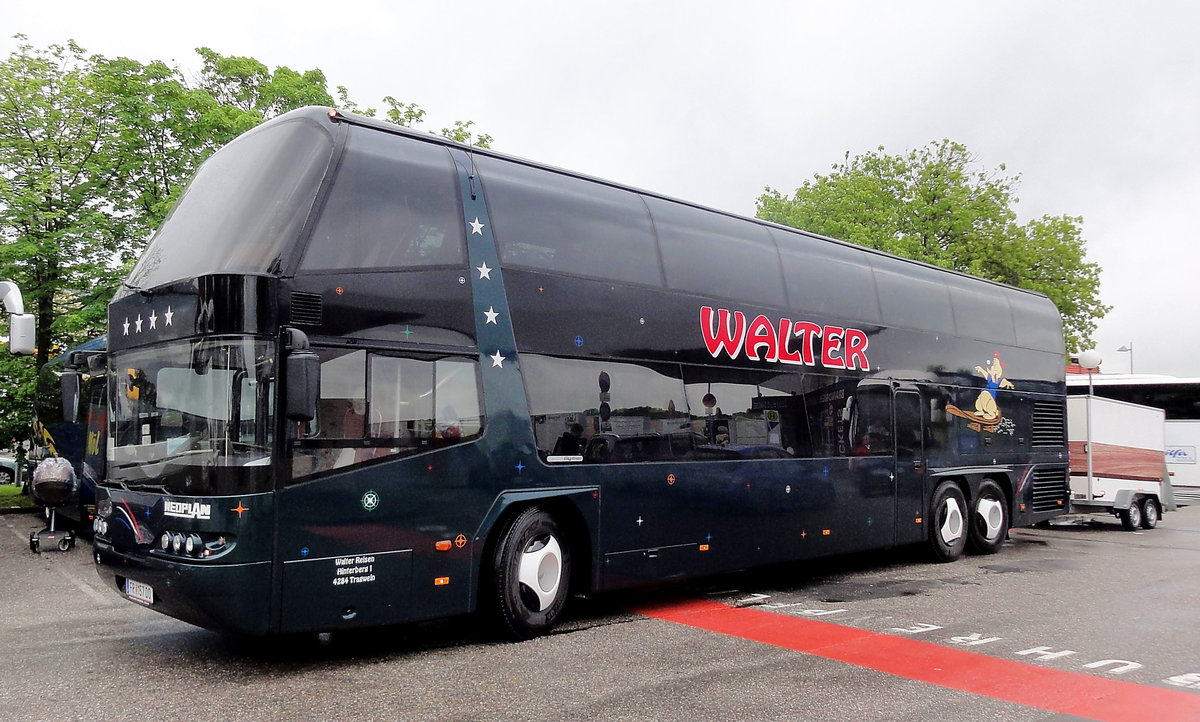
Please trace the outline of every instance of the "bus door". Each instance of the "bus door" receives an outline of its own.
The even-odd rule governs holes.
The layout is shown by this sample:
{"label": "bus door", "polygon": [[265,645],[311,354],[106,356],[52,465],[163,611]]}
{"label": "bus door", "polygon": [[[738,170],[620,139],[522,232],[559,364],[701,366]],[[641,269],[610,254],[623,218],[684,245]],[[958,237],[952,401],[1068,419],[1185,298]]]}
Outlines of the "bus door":
{"label": "bus door", "polygon": [[928,414],[922,402],[922,396],[916,387],[901,387],[896,390],[894,398],[895,429],[896,529],[895,543],[899,545],[923,540],[926,536],[922,516],[925,470],[925,438],[928,427]]}

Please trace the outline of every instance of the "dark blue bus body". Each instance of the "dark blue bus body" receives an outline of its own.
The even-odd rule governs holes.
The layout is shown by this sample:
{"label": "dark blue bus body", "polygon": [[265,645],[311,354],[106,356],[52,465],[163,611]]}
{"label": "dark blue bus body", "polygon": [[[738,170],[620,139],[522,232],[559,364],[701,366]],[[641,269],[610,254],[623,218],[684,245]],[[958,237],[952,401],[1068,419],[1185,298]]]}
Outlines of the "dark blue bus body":
{"label": "dark blue bus body", "polygon": [[[1063,344],[1058,312],[1045,297],[751,219],[745,219],[359,118],[308,109],[281,116],[228,145],[203,167],[109,308],[109,451],[95,546],[99,572],[122,594],[148,607],[208,628],[244,634],[331,630],[406,622],[490,609],[519,637],[540,633],[554,624],[569,593],[612,590],[826,555],[926,542],[942,561],[999,548],[1009,527],[1034,524],[1064,512],[1067,496]],[[288,419],[288,370],[297,330],[321,359],[320,394],[312,421]]]}

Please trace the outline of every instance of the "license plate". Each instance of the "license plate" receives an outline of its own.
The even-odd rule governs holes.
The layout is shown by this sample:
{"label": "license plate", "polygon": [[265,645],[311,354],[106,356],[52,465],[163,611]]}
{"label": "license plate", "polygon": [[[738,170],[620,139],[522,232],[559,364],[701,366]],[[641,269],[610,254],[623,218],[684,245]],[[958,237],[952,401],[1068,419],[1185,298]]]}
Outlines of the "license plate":
{"label": "license plate", "polygon": [[129,598],[147,605],[152,605],[154,601],[154,595],[152,587],[147,584],[130,579],[126,579],[125,588],[125,593]]}

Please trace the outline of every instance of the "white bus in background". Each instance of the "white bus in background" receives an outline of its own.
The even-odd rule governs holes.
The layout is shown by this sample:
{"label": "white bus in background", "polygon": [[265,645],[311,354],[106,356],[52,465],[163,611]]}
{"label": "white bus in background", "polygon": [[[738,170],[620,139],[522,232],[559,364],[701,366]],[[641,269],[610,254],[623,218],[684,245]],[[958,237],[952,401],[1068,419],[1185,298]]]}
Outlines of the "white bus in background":
{"label": "white bus in background", "polygon": [[[1171,474],[1171,483],[1178,497],[1200,499],[1200,464],[1197,459],[1200,448],[1200,378],[1180,378],[1164,376],[1116,374],[1092,374],[1093,395],[1161,409],[1165,412],[1165,453],[1168,470]],[[1088,393],[1088,375],[1067,374],[1068,395],[1083,395]]]}

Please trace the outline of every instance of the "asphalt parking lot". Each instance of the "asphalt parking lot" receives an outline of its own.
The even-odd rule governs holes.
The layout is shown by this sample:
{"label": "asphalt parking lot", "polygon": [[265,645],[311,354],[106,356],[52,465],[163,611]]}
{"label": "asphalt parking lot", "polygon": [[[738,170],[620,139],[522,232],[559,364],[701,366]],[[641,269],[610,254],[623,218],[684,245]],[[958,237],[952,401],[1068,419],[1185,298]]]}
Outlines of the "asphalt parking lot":
{"label": "asphalt parking lot", "polygon": [[25,514],[0,517],[0,604],[7,614],[0,635],[6,671],[0,690],[0,717],[7,719],[432,719],[925,720],[1200,719],[1200,637],[1195,600],[1200,598],[1200,505],[1166,515],[1158,529],[1130,534],[1113,518],[1015,532],[1000,554],[932,565],[917,548],[766,569],[659,590],[575,601],[568,621],[554,635],[523,643],[500,642],[484,621],[470,618],[321,639],[241,640],[225,638],[143,609],[102,586],[85,542],[71,552],[31,554],[26,540],[40,519]]}

